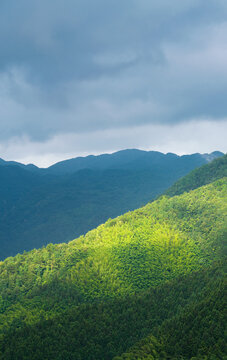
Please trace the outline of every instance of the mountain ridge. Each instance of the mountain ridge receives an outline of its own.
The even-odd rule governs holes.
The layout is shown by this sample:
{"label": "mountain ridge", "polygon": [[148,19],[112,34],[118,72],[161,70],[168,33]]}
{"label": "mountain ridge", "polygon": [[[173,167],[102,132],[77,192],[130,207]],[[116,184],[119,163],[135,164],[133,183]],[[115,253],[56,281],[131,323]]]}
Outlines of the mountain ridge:
{"label": "mountain ridge", "polygon": [[[123,168],[133,168],[136,160],[144,161],[144,164],[140,165],[140,167],[146,167],[154,165],[161,161],[168,158],[169,160],[178,159],[186,159],[193,156],[196,157],[201,158],[200,161],[210,161],[217,157],[224,155],[223,153],[215,151],[210,154],[198,154],[184,155],[180,156],[172,153],[165,154],[160,152],[154,151],[149,151],[134,149],[126,149],[111,154],[91,155],[84,157],[78,157],[62,161],[51,166],[46,170],[55,174],[65,173],[69,173],[83,169],[87,168],[94,169],[104,169]],[[151,163],[146,162],[149,160]]]}
{"label": "mountain ridge", "polygon": [[[60,161],[46,168],[39,167],[33,164],[28,164],[26,165],[22,163],[14,161],[7,161],[0,158],[0,165],[5,166],[18,166],[30,171],[33,171],[43,173],[62,174],[71,173],[83,169],[103,169],[114,168],[124,166],[130,166],[130,161],[134,161],[140,159],[144,157],[156,158],[156,161],[162,159],[166,157],[178,159],[182,158],[183,159],[191,156],[200,157],[206,162],[212,161],[213,159],[224,155],[225,154],[219,151],[214,151],[210,153],[205,153],[203,154],[197,153],[185,155],[179,155],[172,153],[164,153],[157,151],[149,151],[137,149],[124,149],[116,152],[97,155],[80,156]],[[123,162],[119,166],[119,161]],[[114,163],[118,161],[117,165]],[[112,165],[108,165],[112,163]]]}

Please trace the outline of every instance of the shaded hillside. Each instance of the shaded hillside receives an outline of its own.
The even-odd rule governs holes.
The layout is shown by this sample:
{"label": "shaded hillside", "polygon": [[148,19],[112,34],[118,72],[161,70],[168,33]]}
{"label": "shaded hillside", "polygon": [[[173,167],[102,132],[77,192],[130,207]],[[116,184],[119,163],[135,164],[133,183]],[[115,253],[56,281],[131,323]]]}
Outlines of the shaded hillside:
{"label": "shaded hillside", "polygon": [[[45,185],[50,182],[50,179],[54,177],[48,175],[44,176],[38,175],[27,171],[20,167],[16,166],[0,166],[0,259],[2,259],[5,255],[10,254],[9,249],[14,246],[10,241],[10,235],[16,225],[17,221],[18,221],[17,217],[9,216],[9,214],[18,209],[19,205],[23,204],[27,194],[31,193],[33,190]],[[20,235],[17,232],[16,235]]]}
{"label": "shaded hillside", "polygon": [[156,152],[148,152],[136,150],[126,150],[109,155],[72,159],[78,167],[71,167],[71,160],[56,164],[57,168],[65,169],[69,168],[74,171],[82,166],[102,168],[109,167],[115,167],[115,169],[85,169],[66,175],[53,175],[47,174],[52,167],[44,171],[37,168],[35,172],[25,170],[16,166],[1,166],[0,189],[1,189],[0,208],[2,212],[0,219],[0,260],[32,248],[38,248],[51,242],[56,243],[64,241],[69,241],[76,237],[81,235],[103,223],[109,218],[113,218],[127,211],[136,209],[157,197],[179,178],[202,163],[209,161],[214,157],[221,156],[219,152],[203,155],[197,154],[179,157],[173,154],[166,155]]}
{"label": "shaded hillside", "polygon": [[[4,211],[13,206],[16,202],[21,197],[26,193],[35,187],[44,183],[43,177],[38,176],[23,169],[17,166],[0,166],[0,209]],[[1,212],[1,217],[3,214]]]}
{"label": "shaded hillside", "polygon": [[[208,344],[201,327],[203,325],[212,344],[218,342],[221,348],[223,341],[223,324],[219,321],[223,316],[223,279],[224,243],[226,239],[227,201],[227,179],[225,178],[188,193],[171,198],[164,197],[135,211],[109,221],[69,244],[49,245],[45,248],[7,259],[0,265],[0,295],[2,312],[0,316],[0,337],[2,353],[2,359],[56,359],[110,359],[123,353],[136,343],[150,334],[156,337],[155,351],[163,350],[162,356],[167,355],[166,359],[180,358],[187,359],[201,351],[196,335],[204,339],[203,355],[223,356],[224,352]],[[193,340],[193,347],[182,349],[189,333]],[[170,340],[167,347],[164,341],[171,335],[178,346],[173,349]],[[214,313],[218,323],[218,328],[214,333],[211,319]],[[179,336],[180,323],[185,327],[185,337]],[[196,327],[190,328],[189,318],[195,320]],[[214,293],[219,301],[215,300]]]}
{"label": "shaded hillside", "polygon": [[[175,360],[181,359],[190,360],[221,360],[226,359],[227,351],[225,334],[226,322],[225,311],[226,303],[225,299],[226,291],[226,275],[214,276],[214,270],[210,272],[211,280],[204,287],[204,279],[206,279],[206,275],[202,278],[204,293],[200,298],[196,297],[198,293],[198,288],[194,294],[194,299],[190,297],[185,306],[180,305],[176,315],[168,318],[163,321],[161,325],[153,328],[152,334],[142,340],[129,349],[121,356],[114,357],[114,360],[148,360],[152,359]],[[193,291],[193,283],[196,278],[191,278],[192,282],[191,287],[191,291]],[[176,292],[174,296],[179,296]],[[168,300],[169,302],[169,295],[167,295]],[[185,285],[188,283],[186,279]],[[180,299],[178,298],[178,306]]]}

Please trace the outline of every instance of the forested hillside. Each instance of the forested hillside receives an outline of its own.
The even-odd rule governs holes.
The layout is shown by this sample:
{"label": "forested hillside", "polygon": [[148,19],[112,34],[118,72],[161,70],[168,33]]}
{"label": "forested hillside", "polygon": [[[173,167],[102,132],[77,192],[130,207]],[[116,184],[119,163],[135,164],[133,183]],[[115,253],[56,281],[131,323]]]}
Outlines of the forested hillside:
{"label": "forested hillside", "polygon": [[[158,287],[143,291],[124,298],[119,297],[113,300],[83,304],[79,306],[73,306],[73,297],[71,293],[71,302],[67,309],[55,308],[55,312],[48,319],[44,310],[40,310],[34,323],[34,309],[32,318],[24,311],[20,318],[15,318],[11,326],[6,329],[0,341],[2,352],[0,358],[6,360],[22,359],[49,360],[91,359],[96,360],[107,359],[134,359],[159,359],[172,360],[185,359],[222,360],[226,359],[225,334],[225,304],[223,274],[220,269],[224,265],[220,263],[205,271],[194,272],[186,277],[177,278]],[[121,352],[127,353],[121,356]]]}
{"label": "forested hillside", "polygon": [[186,176],[179,180],[171,187],[164,193],[170,196],[179,195],[186,191],[189,191],[210,183],[216,180],[227,176],[227,154],[217,159],[216,159],[209,163],[192,171]]}
{"label": "forested hillside", "polygon": [[38,248],[51,242],[56,243],[64,241],[69,241],[81,235],[103,223],[109,218],[113,218],[126,212],[138,208],[157,197],[178,179],[196,167],[222,154],[218,152],[210,154],[195,154],[180,157],[174,154],[165,155],[157,152],[150,152],[135,150],[126,150],[116,153],[75,159],[62,162],[45,170],[32,166],[26,166],[13,162],[0,161],[0,209],[1,213],[0,222],[0,260],[34,248]]}
{"label": "forested hillside", "polygon": [[140,209],[111,220],[68,244],[49,245],[45,248],[6,259],[0,266],[1,311],[0,322],[1,359],[113,359],[194,359],[224,359],[226,354],[224,343],[224,285],[225,277],[223,264],[226,256],[225,241],[227,237],[227,179],[224,178],[190,192],[170,198],[164,196]]}
{"label": "forested hillside", "polygon": [[[225,334],[226,326],[226,318],[225,314],[226,302],[226,274],[217,273],[217,268],[213,268],[208,274],[203,273],[203,275],[200,279],[202,282],[201,288],[198,287],[192,297],[188,294],[189,299],[183,308],[180,304],[182,300],[178,293],[175,294],[179,308],[175,315],[171,315],[169,318],[164,320],[159,326],[155,326],[151,334],[138,342],[130,348],[121,356],[114,357],[114,360],[164,359],[179,360],[177,359],[198,360],[214,360],[221,359],[223,360],[227,358],[226,338]],[[191,283],[189,287],[190,291],[194,291],[194,286],[195,278],[190,277]],[[183,291],[187,289],[187,280],[185,280]],[[207,276],[211,277],[207,282]],[[201,295],[198,296],[198,289]],[[168,303],[171,298],[168,296]],[[174,305],[170,305],[174,308]]]}

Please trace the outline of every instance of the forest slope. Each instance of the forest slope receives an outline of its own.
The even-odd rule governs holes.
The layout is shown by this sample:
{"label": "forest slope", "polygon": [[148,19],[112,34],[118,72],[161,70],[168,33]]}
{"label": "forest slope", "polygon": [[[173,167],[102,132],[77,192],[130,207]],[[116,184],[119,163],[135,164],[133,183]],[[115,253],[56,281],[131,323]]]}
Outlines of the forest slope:
{"label": "forest slope", "polygon": [[[173,317],[169,316],[162,322],[160,326],[153,327],[152,332],[149,336],[141,340],[122,355],[114,358],[114,360],[147,360],[151,359],[192,360],[222,360],[227,359],[226,336],[225,338],[226,318],[225,313],[226,303],[225,299],[226,293],[226,274],[215,278],[210,271],[210,282],[205,284],[203,296],[190,298],[185,306],[181,306]],[[193,282],[196,279],[192,279],[191,291],[193,291]],[[197,288],[194,296],[199,293]],[[205,276],[201,279],[204,283]],[[167,294],[168,301],[170,300]],[[179,304],[179,297],[177,303]]]}
{"label": "forest slope", "polygon": [[[76,306],[72,305],[65,310],[60,309],[47,320],[44,311],[39,312],[39,320],[35,323],[25,317],[25,313],[19,318],[15,319],[13,324],[4,331],[4,335],[0,341],[0,360],[31,360],[65,360],[109,360],[123,352],[128,352],[117,359],[137,360],[146,359],[186,360],[193,359],[225,360],[225,343],[224,332],[225,328],[224,309],[225,304],[222,265],[221,263],[207,269],[192,273],[185,277],[178,278],[157,287],[123,298],[118,298],[108,301]],[[129,350],[134,343],[141,341]]]}
{"label": "forest slope", "polygon": [[[192,301],[199,302],[201,292],[201,301],[208,301],[207,297],[211,292],[210,288],[216,289],[218,278],[223,279],[222,265],[218,265],[225,255],[225,248],[227,216],[227,178],[215,182],[179,196],[171,198],[163,197],[142,208],[109,221],[76,240],[67,244],[49,245],[45,248],[7,259],[0,265],[1,313],[0,319],[3,359],[14,359],[15,349],[20,352],[25,332],[28,342],[24,341],[24,349],[30,346],[31,352],[35,351],[32,344],[40,343],[40,359],[48,359],[48,352],[54,345],[58,351],[58,359],[70,359],[73,353],[74,359],[109,359],[124,352],[137,341],[152,332],[156,335],[154,327],[161,326],[162,322],[174,316],[178,308],[185,307],[189,300],[192,292]],[[97,301],[114,306],[105,313],[105,322],[111,327],[118,311],[120,317],[116,323],[123,321],[125,336],[130,339],[117,347],[120,331],[115,327],[109,339],[103,338],[102,325],[94,308]],[[135,336],[130,335],[130,325],[134,315],[134,300],[141,291],[152,291],[158,305],[157,316],[159,320],[153,323],[151,314],[139,299],[140,316],[135,321]],[[180,295],[173,298],[177,307],[172,312],[171,297],[166,296],[164,288],[169,282],[171,288],[180,284],[180,278],[185,285],[193,274],[199,274],[205,270],[212,272],[208,278],[216,283],[203,286],[206,276],[202,277],[193,290],[185,291],[179,287]],[[90,324],[90,319],[95,319],[97,327],[93,324],[88,332],[82,332],[78,345],[76,333],[82,318],[87,319],[86,324]],[[76,336],[70,350],[68,342],[57,340],[54,334],[60,334],[62,338]],[[129,296],[131,300],[126,300],[126,307],[133,309],[128,314],[121,302]],[[122,308],[115,309],[115,305],[120,301]],[[51,328],[50,335],[46,337],[46,329]],[[72,331],[71,320],[77,322]],[[150,325],[145,326],[142,319],[146,319]],[[92,354],[92,344],[98,347]],[[75,305],[70,315],[65,314]],[[101,334],[99,340],[94,338],[97,334]],[[43,337],[47,345],[43,349]],[[182,302],[176,299],[181,298],[186,299]],[[77,311],[82,311],[82,315],[78,315]],[[9,347],[13,337],[15,341]],[[150,311],[155,309],[152,304]],[[16,328],[22,328],[22,333]]]}

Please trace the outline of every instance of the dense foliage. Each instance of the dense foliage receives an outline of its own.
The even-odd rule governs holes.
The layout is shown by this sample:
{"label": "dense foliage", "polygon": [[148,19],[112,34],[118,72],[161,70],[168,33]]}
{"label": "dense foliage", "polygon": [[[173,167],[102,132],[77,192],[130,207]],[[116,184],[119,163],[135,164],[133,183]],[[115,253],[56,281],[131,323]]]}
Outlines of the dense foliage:
{"label": "dense foliage", "polygon": [[224,359],[226,354],[224,346],[224,281],[225,241],[227,237],[227,179],[225,178],[182,195],[169,198],[165,196],[142,208],[111,220],[68,244],[50,245],[44,248],[6,259],[0,266],[0,339],[1,359],[49,359],[119,359]]}
{"label": "dense foliage", "polygon": [[[198,288],[194,289],[195,278],[199,276],[195,273],[194,277],[190,277],[191,285],[190,289],[192,292],[185,306],[180,305],[175,316],[167,317],[160,326],[153,328],[152,334],[145,338],[134,346],[121,356],[114,358],[114,360],[158,359],[185,360],[222,360],[227,359],[226,336],[225,332],[227,318],[225,313],[226,303],[226,274],[217,272],[217,268],[213,268],[209,273],[200,278],[204,292],[198,296]],[[177,297],[177,303],[179,304],[181,300],[179,294],[175,293]],[[211,278],[206,282],[207,276]],[[185,286],[189,279],[185,280]],[[167,302],[169,298],[167,294]]]}
{"label": "dense foliage", "polygon": [[179,157],[173,154],[166,155],[156,152],[148,152],[136,150],[128,150],[109,155],[94,156],[73,159],[59,163],[45,170],[32,166],[22,166],[22,164],[0,161],[0,260],[34,248],[38,248],[51,242],[56,243],[71,240],[96,227],[107,220],[139,207],[158,196],[178,179],[196,167],[207,162],[214,157],[220,156],[222,153],[214,153],[205,156],[198,154]]}
{"label": "dense foliage", "polygon": [[[190,359],[198,356],[198,359],[225,359],[225,327],[224,308],[225,304],[222,263],[211,266],[210,270],[194,272],[186,277],[178,278],[152,289],[123,298],[119,298],[109,301],[92,303],[75,306],[71,298],[71,306],[64,310],[60,308],[47,319],[44,310],[37,312],[36,322],[29,320],[29,315],[24,312],[18,318],[14,318],[13,323],[5,329],[0,341],[0,359],[8,360],[21,359],[25,360],[56,359],[78,359],[82,360],[97,359],[111,359],[115,356],[119,356],[123,352],[128,352],[121,359],[152,359],[151,354],[156,359]],[[152,333],[153,334],[138,343],[131,348],[133,344]]]}

